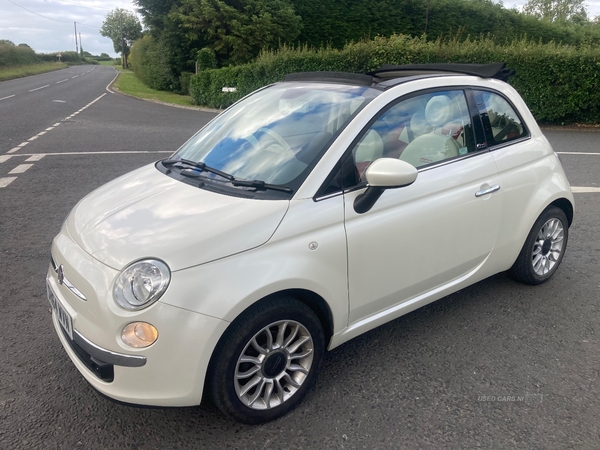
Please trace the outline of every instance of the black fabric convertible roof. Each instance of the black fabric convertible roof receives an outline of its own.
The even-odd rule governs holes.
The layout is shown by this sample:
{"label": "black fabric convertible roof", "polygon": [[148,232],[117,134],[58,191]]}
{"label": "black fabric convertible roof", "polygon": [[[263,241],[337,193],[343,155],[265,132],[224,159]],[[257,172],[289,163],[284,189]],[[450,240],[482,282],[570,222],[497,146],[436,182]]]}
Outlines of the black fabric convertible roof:
{"label": "black fabric convertible roof", "polygon": [[313,72],[292,73],[285,76],[284,81],[299,81],[328,82],[369,86],[384,89],[400,82],[408,81],[409,77],[420,78],[431,76],[440,76],[446,74],[461,74],[477,76],[484,78],[491,78],[506,81],[517,72],[506,68],[506,63],[478,64],[437,63],[430,64],[394,65],[383,65],[380,69],[364,74],[319,71]]}
{"label": "black fabric convertible roof", "polygon": [[478,64],[438,63],[430,64],[392,65],[383,65],[381,68],[366,74],[383,81],[395,78],[410,76],[414,76],[434,74],[453,73],[478,76],[484,78],[492,78],[505,81],[516,73],[514,70],[506,68],[506,63]]}

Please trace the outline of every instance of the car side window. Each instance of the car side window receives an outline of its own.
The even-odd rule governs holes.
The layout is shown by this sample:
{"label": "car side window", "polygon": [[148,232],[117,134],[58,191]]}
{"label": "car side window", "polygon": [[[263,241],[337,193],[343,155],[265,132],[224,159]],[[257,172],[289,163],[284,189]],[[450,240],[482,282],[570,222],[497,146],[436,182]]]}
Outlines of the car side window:
{"label": "car side window", "polygon": [[508,101],[498,94],[487,91],[474,91],[476,101],[482,120],[488,146],[492,146],[527,136],[527,131],[523,125],[522,121]]}
{"label": "car side window", "polygon": [[437,163],[477,151],[473,135],[470,117],[464,92],[460,90],[451,90],[426,93],[403,100],[391,106],[369,127],[351,151],[359,181],[365,181],[364,175],[367,168],[372,162],[380,158],[395,158],[403,160],[418,168]]}

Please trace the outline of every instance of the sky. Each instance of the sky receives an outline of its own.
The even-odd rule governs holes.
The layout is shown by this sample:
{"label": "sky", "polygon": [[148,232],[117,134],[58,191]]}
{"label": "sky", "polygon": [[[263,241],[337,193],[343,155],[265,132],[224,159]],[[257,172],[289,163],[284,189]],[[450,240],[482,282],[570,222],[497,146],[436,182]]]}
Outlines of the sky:
{"label": "sky", "polygon": [[106,53],[113,57],[117,56],[113,47],[112,40],[100,35],[99,30],[109,12],[117,8],[121,8],[135,11],[133,3],[128,0],[0,0],[0,39],[7,39],[16,44],[26,43],[38,53],[54,53],[68,50],[75,51],[75,21],[77,26],[78,42],[80,33],[83,50],[95,55]]}
{"label": "sky", "polygon": [[[99,29],[104,21],[107,13],[117,7],[135,11],[133,3],[129,0],[0,0],[0,39],[8,39],[16,44],[25,43],[39,53],[54,53],[67,50],[75,50],[75,31],[73,22],[77,23],[78,41],[80,33],[84,50],[96,55],[106,53],[113,57],[117,56],[113,48],[112,41],[108,38],[102,37],[99,33]],[[590,18],[600,15],[600,0],[586,0],[586,4]],[[521,7],[525,4],[527,0],[505,0],[503,3],[506,8]]]}

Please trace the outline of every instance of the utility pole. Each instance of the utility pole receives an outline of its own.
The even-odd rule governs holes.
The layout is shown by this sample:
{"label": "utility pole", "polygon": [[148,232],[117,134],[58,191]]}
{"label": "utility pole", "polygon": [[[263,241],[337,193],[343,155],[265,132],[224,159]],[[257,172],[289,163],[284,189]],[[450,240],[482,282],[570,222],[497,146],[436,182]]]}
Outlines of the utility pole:
{"label": "utility pole", "polygon": [[74,22],[75,34],[76,53],[78,54],[79,53],[78,46],[77,35],[76,22]]}
{"label": "utility pole", "polygon": [[126,60],[123,29],[122,22],[122,14],[119,14],[119,19],[121,35],[121,40],[122,60],[122,68],[125,69],[127,65]]}

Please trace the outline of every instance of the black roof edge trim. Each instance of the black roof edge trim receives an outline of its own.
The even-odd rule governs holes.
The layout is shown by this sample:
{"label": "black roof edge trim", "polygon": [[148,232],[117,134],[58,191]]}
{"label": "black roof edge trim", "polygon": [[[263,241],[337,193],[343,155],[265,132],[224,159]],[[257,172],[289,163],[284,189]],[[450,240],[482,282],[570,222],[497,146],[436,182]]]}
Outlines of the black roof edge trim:
{"label": "black roof edge trim", "polygon": [[373,76],[369,75],[352,73],[320,71],[322,72],[304,72],[287,74],[283,81],[289,82],[298,81],[329,82],[358,85],[370,86],[374,83]]}
{"label": "black roof edge trim", "polygon": [[407,73],[415,72],[419,73],[454,73],[478,76],[484,78],[493,78],[503,81],[507,81],[510,77],[515,75],[516,71],[511,69],[507,69],[505,61],[500,63],[482,64],[443,63],[418,64],[402,65],[382,65],[380,69],[368,73],[366,74],[381,79],[397,78],[402,72]]}

